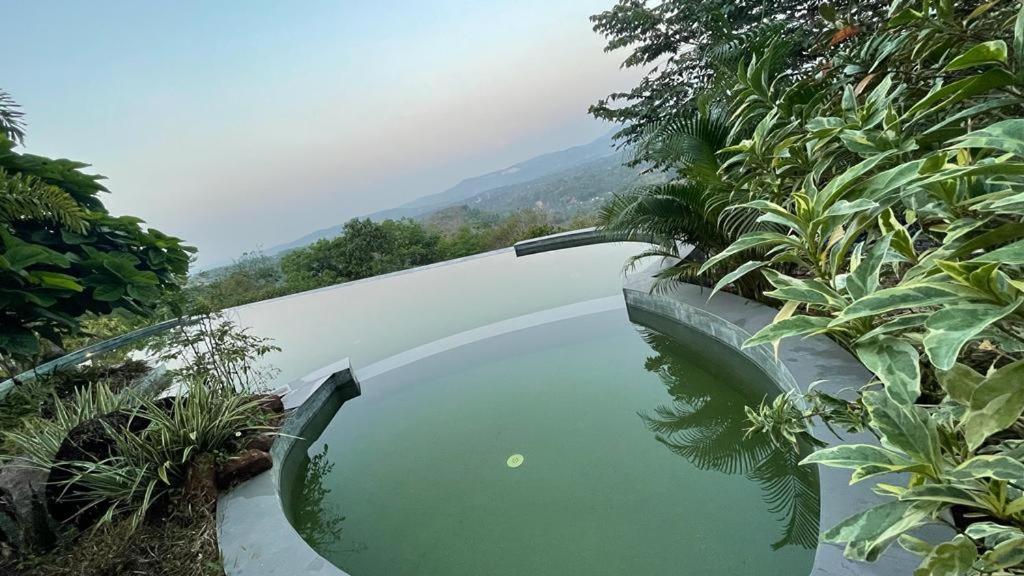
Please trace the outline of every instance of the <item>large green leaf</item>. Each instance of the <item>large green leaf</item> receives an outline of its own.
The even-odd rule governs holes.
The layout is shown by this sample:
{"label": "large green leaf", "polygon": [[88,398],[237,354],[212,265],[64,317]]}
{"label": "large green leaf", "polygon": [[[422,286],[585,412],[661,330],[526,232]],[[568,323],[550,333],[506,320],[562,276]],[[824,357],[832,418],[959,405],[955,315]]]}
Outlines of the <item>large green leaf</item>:
{"label": "large green leaf", "polygon": [[951,148],[991,148],[1019,155],[1024,155],[1024,119],[1015,118],[1001,121],[988,126],[982,129],[973,131],[956,139]]}
{"label": "large green leaf", "polygon": [[910,406],[896,403],[886,394],[875,391],[867,391],[862,394],[863,402],[869,413],[873,429],[879,434],[882,445],[891,449],[904,452],[914,459],[926,464],[937,470],[941,467],[942,458],[939,447],[940,442],[935,422],[919,406]]}
{"label": "large green leaf", "polygon": [[979,455],[971,458],[947,473],[948,477],[958,480],[968,480],[980,478],[989,478],[1007,481],[1021,481],[1024,477],[1024,463],[1004,455]]}
{"label": "large green leaf", "polygon": [[942,308],[933,314],[925,323],[927,332],[923,340],[926,353],[934,366],[942,371],[952,368],[961,350],[965,344],[993,323],[1012,313],[1019,305],[1015,303],[1005,307],[976,303],[967,303]]}
{"label": "large green leaf", "polygon": [[1008,265],[1020,265],[1024,264],[1024,240],[1020,240],[1013,243],[975,257],[970,262],[993,263],[1002,263]]}
{"label": "large green leaf", "polygon": [[1001,40],[994,40],[975,45],[949,63],[944,69],[945,72],[960,70],[968,68],[993,64],[1000,64],[1006,62],[1008,49],[1006,43]]}
{"label": "large green leaf", "polygon": [[776,289],[765,294],[783,301],[791,301],[829,306],[842,307],[846,304],[835,291],[820,281],[813,279],[793,278],[769,268],[763,271],[765,277]]}
{"label": "large green leaf", "polygon": [[842,311],[830,325],[837,326],[855,319],[870,316],[876,316],[884,313],[906,308],[918,308],[938,305],[961,300],[966,292],[953,284],[934,282],[918,282],[879,290],[853,302]]}
{"label": "large green leaf", "polygon": [[886,393],[895,401],[902,404],[913,404],[920,395],[920,361],[917,349],[905,339],[891,336],[882,336],[858,343],[856,350],[857,355],[867,368],[873,372],[884,385]]}
{"label": "large green leaf", "polygon": [[927,502],[912,502],[895,500],[871,508],[846,519],[821,535],[823,540],[833,542],[849,542],[844,554],[851,559],[873,561],[893,541],[905,532],[915,529],[925,523],[938,507],[937,503]]}
{"label": "large green leaf", "polygon": [[951,541],[943,542],[936,546],[925,556],[920,565],[914,572],[914,576],[963,576],[968,574],[977,557],[977,548],[968,538],[962,535],[958,535]]}
{"label": "large green leaf", "polygon": [[54,266],[63,268],[68,266],[68,261],[66,257],[48,248],[41,246],[30,244],[20,244],[8,250],[3,254],[9,266],[16,269],[24,269],[34,265],[42,264]]}
{"label": "large green leaf", "polygon": [[722,277],[715,285],[709,297],[709,299],[722,288],[736,281],[748,273],[767,264],[767,262],[759,261],[748,261]]}
{"label": "large green leaf", "polygon": [[709,269],[726,258],[743,251],[760,246],[771,244],[775,245],[787,243],[795,243],[795,239],[775,232],[761,231],[746,234],[738,239],[725,249],[708,260],[703,264],[698,273],[702,274]]}
{"label": "large green leaf", "polygon": [[877,465],[899,467],[911,464],[911,462],[899,453],[875,445],[853,444],[851,445],[839,445],[821,449],[803,459],[799,464],[820,464],[833,467],[854,469],[870,465]]}
{"label": "large green leaf", "polygon": [[946,484],[923,484],[909,488],[900,495],[900,500],[907,501],[926,501],[937,502],[946,505],[961,505],[978,509],[981,505],[968,490]]}
{"label": "large green leaf", "polygon": [[973,450],[977,448],[992,434],[1008,428],[1019,418],[1024,410],[1024,375],[1024,360],[1020,360],[1000,368],[988,376],[975,390],[972,396],[970,406],[962,424],[965,437],[969,448]]}
{"label": "large green leaf", "polygon": [[774,323],[762,329],[742,344],[744,348],[770,343],[788,337],[816,332],[826,327],[829,323],[829,317],[795,316]]}
{"label": "large green leaf", "polygon": [[1012,567],[1018,567],[1024,563],[1024,537],[1005,541],[997,545],[991,550],[985,553],[981,559],[981,563],[985,570],[989,572],[993,572]]}

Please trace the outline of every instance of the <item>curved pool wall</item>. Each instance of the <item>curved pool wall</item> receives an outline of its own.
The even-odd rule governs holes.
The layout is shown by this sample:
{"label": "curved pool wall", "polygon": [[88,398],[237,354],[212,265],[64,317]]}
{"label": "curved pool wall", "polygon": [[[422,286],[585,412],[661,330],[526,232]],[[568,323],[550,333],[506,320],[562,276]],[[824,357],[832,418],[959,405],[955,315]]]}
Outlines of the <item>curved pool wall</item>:
{"label": "curved pool wall", "polygon": [[[218,508],[220,543],[227,575],[343,575],[347,574],[318,555],[293,529],[285,513],[282,488],[295,479],[289,476],[289,465],[304,456],[310,441],[318,435],[357,385],[346,360],[324,368],[292,384],[286,404],[294,408],[285,433],[306,438],[282,437],[274,444],[274,469],[222,496]],[[768,346],[743,349],[741,345],[752,334],[771,323],[777,311],[732,294],[721,293],[709,300],[709,289],[683,284],[652,294],[652,281],[658,265],[628,277],[618,304],[624,303],[631,319],[670,334],[677,329],[701,332],[750,359],[783,390],[807,391],[812,387],[851,400],[872,375],[853,357],[825,336],[782,341],[777,359]],[[819,467],[821,497],[820,526],[826,529],[850,515],[883,501],[866,483],[849,486],[849,471]],[[839,545],[819,542],[811,574],[815,576],[911,574],[920,560],[894,544],[874,564],[846,560]],[[383,360],[366,368],[369,375],[475,339],[544,321],[542,311],[457,334]],[[878,443],[871,434],[846,434],[839,439],[822,424],[816,422],[810,432],[829,444]],[[547,243],[546,251],[579,245],[570,237]],[[584,306],[610,306],[611,299],[579,303]],[[554,314],[572,314],[572,306],[564,306]],[[596,238],[588,230],[586,244]]]}
{"label": "curved pool wall", "polygon": [[576,303],[512,318],[469,330],[422,345],[354,371],[345,359],[319,369],[290,384],[285,400],[286,407],[293,410],[271,452],[274,464],[272,469],[221,496],[218,502],[218,536],[226,574],[232,576],[348,576],[345,572],[322,557],[294,530],[288,514],[292,483],[302,481],[303,461],[310,445],[320,434],[346,401],[359,395],[358,378],[366,379],[449,350],[512,332],[572,318],[625,308],[620,296],[613,296]]}

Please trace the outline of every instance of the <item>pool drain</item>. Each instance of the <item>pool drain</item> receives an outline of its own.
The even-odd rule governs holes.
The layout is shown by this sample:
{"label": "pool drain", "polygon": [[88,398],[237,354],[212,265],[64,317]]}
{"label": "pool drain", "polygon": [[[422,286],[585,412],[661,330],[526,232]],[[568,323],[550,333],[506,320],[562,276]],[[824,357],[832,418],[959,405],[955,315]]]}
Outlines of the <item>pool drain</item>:
{"label": "pool drain", "polygon": [[508,467],[513,468],[517,468],[523,464],[525,460],[524,455],[516,453],[512,455],[508,458],[506,462]]}

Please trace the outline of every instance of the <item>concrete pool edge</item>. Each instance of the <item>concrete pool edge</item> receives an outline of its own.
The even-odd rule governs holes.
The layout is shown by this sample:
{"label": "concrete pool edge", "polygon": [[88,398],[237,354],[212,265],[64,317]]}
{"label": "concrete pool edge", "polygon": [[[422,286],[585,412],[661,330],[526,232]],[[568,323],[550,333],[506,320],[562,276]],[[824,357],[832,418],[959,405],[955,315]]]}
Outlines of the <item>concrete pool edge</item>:
{"label": "concrete pool edge", "polygon": [[[750,360],[771,378],[782,391],[807,392],[811,386],[831,395],[853,399],[858,389],[870,381],[871,373],[855,358],[825,335],[802,339],[792,338],[781,342],[777,361],[768,345],[742,350],[741,343],[761,328],[771,323],[777,310],[729,293],[719,293],[709,300],[710,290],[701,286],[681,284],[659,293],[652,293],[651,274],[633,275],[622,290],[631,319],[640,311],[655,315],[698,331],[730,347]],[[819,466],[820,513],[819,528],[823,530],[858,512],[887,500],[871,491],[871,483],[849,484],[851,471]],[[843,546],[820,541],[816,550],[811,576],[861,575],[870,576],[888,576],[913,573],[921,559],[893,543],[875,563],[857,562],[843,557]],[[877,438],[868,433],[845,433],[839,439],[817,418],[809,431],[830,446],[846,444],[878,444]],[[925,536],[943,538],[947,536],[934,533]]]}
{"label": "concrete pool edge", "polygon": [[303,444],[304,436],[319,436],[321,430],[311,430],[315,417],[328,410],[336,411],[344,401],[359,394],[359,385],[346,358],[316,371],[290,385],[285,396],[285,406],[291,410],[271,450],[274,465],[272,469],[220,496],[217,507],[218,542],[226,575],[295,576],[349,576],[345,572],[322,557],[297,533],[286,516],[282,494],[282,474],[288,470],[288,460],[296,456],[295,448]]}
{"label": "concrete pool edge", "polygon": [[[295,470],[294,460],[301,457],[311,441],[317,439],[330,420],[347,400],[359,395],[359,382],[347,358],[318,369],[274,392],[283,395],[284,406],[290,411],[271,452],[273,468],[219,496],[217,508],[218,541],[226,576],[350,576],[346,572],[321,556],[299,534],[288,517],[285,484]],[[627,313],[620,296],[610,296],[575,303],[518,316],[455,334],[405,351],[359,369],[360,378],[365,380],[416,361],[482,340],[554,322],[617,310]]]}

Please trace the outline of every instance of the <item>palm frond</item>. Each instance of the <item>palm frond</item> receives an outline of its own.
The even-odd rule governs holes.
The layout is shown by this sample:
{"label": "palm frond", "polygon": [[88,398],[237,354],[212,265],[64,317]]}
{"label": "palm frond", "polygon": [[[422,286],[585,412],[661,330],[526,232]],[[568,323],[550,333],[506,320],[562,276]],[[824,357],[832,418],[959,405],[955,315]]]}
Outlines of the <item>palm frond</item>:
{"label": "palm frond", "polygon": [[25,135],[25,126],[23,118],[24,115],[19,106],[7,92],[0,90],[0,134],[12,141],[19,144],[23,144]]}

